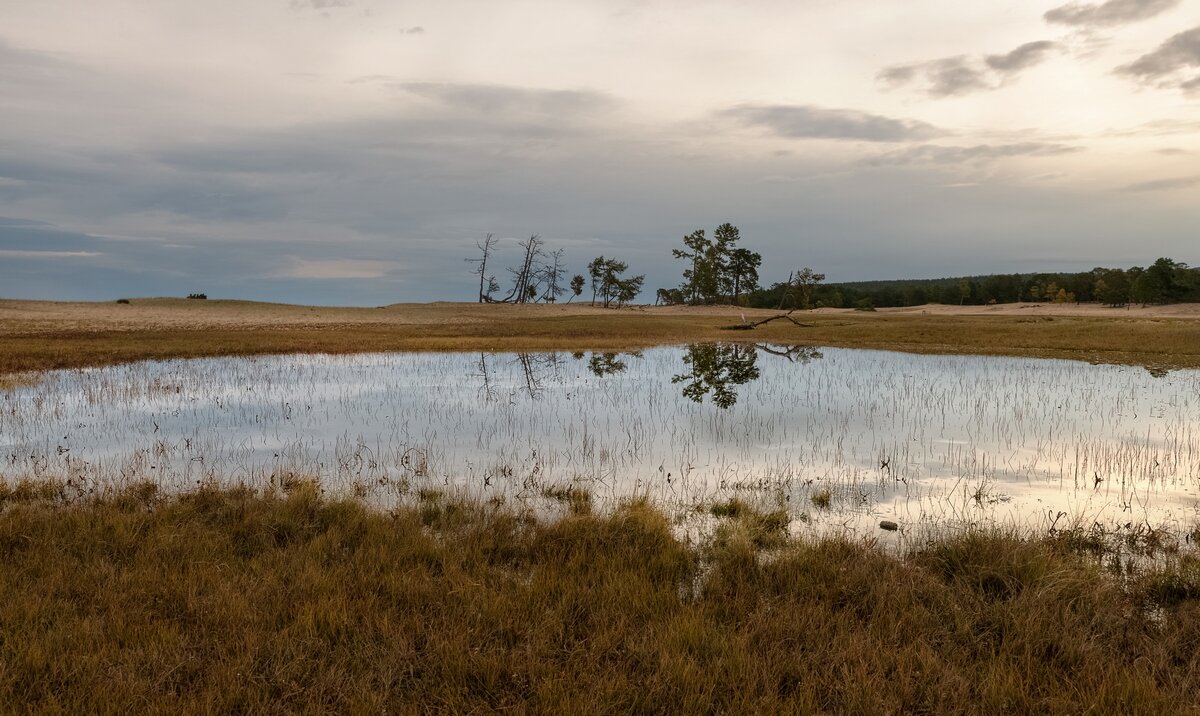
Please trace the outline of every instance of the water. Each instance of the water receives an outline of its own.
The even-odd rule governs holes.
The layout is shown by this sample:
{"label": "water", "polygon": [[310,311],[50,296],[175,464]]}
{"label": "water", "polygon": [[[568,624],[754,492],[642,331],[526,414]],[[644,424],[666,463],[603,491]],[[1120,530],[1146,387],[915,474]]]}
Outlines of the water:
{"label": "water", "polygon": [[[535,500],[553,491],[582,486],[603,502],[639,493],[682,515],[731,496],[787,507],[797,529],[871,532],[882,518],[905,526],[994,523],[1041,528],[1068,524],[1189,529],[1200,519],[1200,371],[1178,371],[1157,377],[1144,369],[1052,360],[966,356],[927,356],[877,351],[711,345],[652,349],[638,354],[377,354],[181,360],[52,373],[37,385],[0,394],[0,478],[67,478],[87,488],[150,479],[174,490],[209,481],[262,485],[315,475],[333,492],[352,492],[386,505],[421,491],[468,492],[490,499]],[[811,496],[829,490],[830,509],[818,508]]]}

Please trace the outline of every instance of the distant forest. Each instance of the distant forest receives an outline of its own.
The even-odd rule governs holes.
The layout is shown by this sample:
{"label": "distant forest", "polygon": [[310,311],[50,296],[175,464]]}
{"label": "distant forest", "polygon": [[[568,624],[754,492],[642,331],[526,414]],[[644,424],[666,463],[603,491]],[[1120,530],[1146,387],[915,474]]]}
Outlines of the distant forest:
{"label": "distant forest", "polygon": [[[1168,258],[1160,258],[1149,266],[1124,269],[1095,268],[1087,272],[984,275],[934,279],[896,280],[818,284],[811,286],[810,307],[861,308],[916,306],[929,303],[957,305],[983,305],[1024,301],[1069,303],[1080,302],[1096,302],[1111,306],[1184,302],[1200,302],[1200,268],[1192,268]],[[792,307],[795,284],[780,283],[748,293],[748,305],[755,307]]]}
{"label": "distant forest", "polygon": [[983,305],[1026,301],[1067,303],[1096,302],[1111,306],[1184,302],[1200,302],[1200,270],[1169,258],[1160,258],[1147,267],[1115,268],[1098,267],[1086,272],[977,275],[954,278],[825,283],[825,275],[809,267],[791,271],[786,279],[763,288],[759,283],[762,255],[739,245],[742,237],[737,227],[727,223],[718,226],[711,237],[701,228],[683,237],[683,248],[672,249],[673,256],[684,261],[680,287],[657,289],[656,304],[731,304],[765,308],[809,308],[828,307],[872,310],[877,307],[900,307],[935,303],[955,305]]}

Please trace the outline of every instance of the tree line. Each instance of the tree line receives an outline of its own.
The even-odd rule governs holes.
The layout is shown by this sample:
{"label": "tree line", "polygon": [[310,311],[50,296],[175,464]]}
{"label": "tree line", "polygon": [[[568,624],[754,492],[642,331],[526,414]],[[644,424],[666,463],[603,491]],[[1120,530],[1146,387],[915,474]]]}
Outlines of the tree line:
{"label": "tree line", "polygon": [[[1200,302],[1200,268],[1191,268],[1187,264],[1164,257],[1145,267],[1115,268],[1098,267],[1089,271],[1077,272],[982,275],[952,278],[836,283],[813,286],[809,298],[812,305],[845,308],[903,307],[934,303],[954,305],[984,305],[1021,302],[1094,303],[1117,307],[1133,304],[1161,304],[1183,302]],[[775,308],[789,289],[787,283],[779,283],[750,296],[749,306]]]}
{"label": "tree line", "polygon": [[[728,222],[718,225],[710,237],[702,227],[682,236],[682,247],[672,248],[672,256],[682,261],[682,281],[678,286],[656,290],[656,304],[725,304],[777,309],[826,307],[867,309],[936,303],[956,305],[983,305],[1026,301],[1067,303],[1094,302],[1110,306],[1200,301],[1200,269],[1163,256],[1147,267],[1111,268],[1098,267],[1084,272],[979,275],[953,278],[824,283],[825,275],[807,267],[790,271],[787,278],[765,287],[760,285],[761,254],[741,245],[740,229]],[[479,254],[470,260],[479,278],[478,301],[482,303],[553,303],[566,293],[568,302],[580,297],[590,285],[592,306],[620,307],[633,302],[643,290],[645,275],[627,276],[628,263],[612,257],[598,256],[586,265],[586,274],[574,274],[568,281],[563,249],[549,251],[539,234],[519,242],[519,261],[505,269],[510,279],[505,290],[492,272],[500,242],[490,233],[476,245]]]}

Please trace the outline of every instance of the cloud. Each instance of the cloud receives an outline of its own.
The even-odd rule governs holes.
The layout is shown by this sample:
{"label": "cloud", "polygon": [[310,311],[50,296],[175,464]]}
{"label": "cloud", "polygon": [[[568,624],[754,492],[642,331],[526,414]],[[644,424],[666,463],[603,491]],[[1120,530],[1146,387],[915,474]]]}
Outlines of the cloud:
{"label": "cloud", "polygon": [[581,115],[611,110],[617,103],[610,95],[588,90],[541,89],[492,84],[438,83],[422,82],[392,82],[384,83],[389,87],[454,108],[483,112],[508,112],[559,115]]}
{"label": "cloud", "polygon": [[15,46],[0,37],[0,88],[7,84],[18,85],[37,85],[49,79],[54,79],[74,69],[70,64],[49,53],[38,52]]}
{"label": "cloud", "polygon": [[984,71],[966,56],[955,56],[918,63],[903,65],[896,65],[885,68],[878,73],[877,79],[889,87],[896,87],[909,84],[921,77],[925,80],[924,91],[931,96],[942,97],[962,95],[978,90],[991,89]]}
{"label": "cloud", "polygon": [[1109,130],[1106,134],[1117,137],[1136,136],[1166,136],[1183,134],[1187,135],[1200,134],[1200,120],[1161,119],[1148,122],[1132,127]]}
{"label": "cloud", "polygon": [[1125,191],[1138,192],[1166,191],[1200,186],[1200,176],[1193,176],[1189,177],[1181,177],[1149,181],[1132,184],[1125,187]]}
{"label": "cloud", "polygon": [[101,256],[100,252],[75,251],[31,250],[0,249],[0,257],[17,258],[45,259],[56,258],[85,258]]}
{"label": "cloud", "polygon": [[351,0],[291,0],[290,7],[294,10],[305,10],[309,9],[318,10],[324,10],[349,7],[353,4]]}
{"label": "cloud", "polygon": [[397,268],[396,262],[373,260],[317,259],[303,259],[292,256],[289,266],[273,275],[274,277],[322,280],[351,279],[373,279],[385,277]]}
{"label": "cloud", "polygon": [[958,164],[983,163],[1005,158],[1024,156],[1035,157],[1058,156],[1082,151],[1082,147],[1055,143],[1033,142],[1006,144],[984,144],[968,146],[953,146],[926,144],[888,153],[868,159],[865,163],[872,166],[920,164]]}
{"label": "cloud", "polygon": [[1023,44],[1007,54],[995,55],[988,55],[985,60],[986,64],[992,69],[1004,73],[1011,73],[1020,71],[1038,64],[1045,60],[1049,53],[1059,48],[1058,43],[1051,41],[1036,41]]}
{"label": "cloud", "polygon": [[1025,43],[1007,53],[974,57],[963,55],[941,58],[924,62],[889,66],[877,73],[877,80],[889,88],[904,86],[923,79],[923,91],[930,96],[939,97],[961,96],[972,92],[997,89],[1008,79],[1025,70],[1041,63],[1053,52],[1061,48],[1059,43],[1044,40]]}
{"label": "cloud", "polygon": [[764,128],[781,137],[793,139],[824,139],[857,140],[877,142],[896,142],[927,139],[945,134],[943,130],[925,122],[899,119],[848,109],[829,109],[798,105],[740,105],[721,111],[721,115],[737,120],[746,125]]}
{"label": "cloud", "polygon": [[1116,72],[1133,78],[1142,83],[1162,87],[1173,87],[1188,91],[1200,89],[1200,74],[1193,76],[1186,76],[1187,71],[1192,68],[1200,68],[1200,25],[1170,37],[1155,50],[1140,57],[1132,63],[1118,67]]}
{"label": "cloud", "polygon": [[1048,23],[1090,27],[1111,27],[1135,22],[1151,18],[1169,10],[1180,4],[1181,0],[1110,0],[1100,4],[1088,4],[1073,2],[1049,10],[1043,16]]}

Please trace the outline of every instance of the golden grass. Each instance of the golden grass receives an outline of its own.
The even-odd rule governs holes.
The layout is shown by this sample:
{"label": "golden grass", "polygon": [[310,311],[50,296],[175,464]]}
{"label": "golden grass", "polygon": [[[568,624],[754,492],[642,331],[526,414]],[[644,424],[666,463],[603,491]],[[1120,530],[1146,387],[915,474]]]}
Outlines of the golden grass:
{"label": "golden grass", "polygon": [[304,352],[341,353],[368,351],[468,351],[617,350],[702,341],[756,341],[938,353],[962,353],[1066,358],[1167,368],[1200,367],[1200,320],[1141,316],[951,315],[905,313],[797,313],[806,326],[777,321],[750,332],[724,330],[745,316],[757,319],[775,313],[720,307],[606,310],[580,306],[518,306],[466,304],[408,304],[377,308],[325,308],[228,301],[135,300],[129,305],[0,301],[0,374],[102,365],[145,359]]}
{"label": "golden grass", "polygon": [[940,539],[901,559],[864,544],[790,541],[778,519],[737,505],[712,540],[696,547],[681,543],[661,514],[639,502],[602,516],[581,508],[559,521],[540,521],[511,508],[463,504],[434,497],[386,515],[353,502],[325,500],[312,484],[301,483],[287,495],[210,489],[165,499],[151,486],[66,505],[55,488],[13,486],[0,496],[0,710],[79,713],[182,712],[476,712],[480,711],[750,713],[1195,713],[1200,699],[1200,574],[1191,555],[1138,579],[1117,579],[1099,568],[1097,559],[1056,542],[988,532]]}

